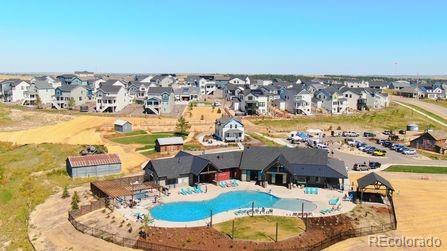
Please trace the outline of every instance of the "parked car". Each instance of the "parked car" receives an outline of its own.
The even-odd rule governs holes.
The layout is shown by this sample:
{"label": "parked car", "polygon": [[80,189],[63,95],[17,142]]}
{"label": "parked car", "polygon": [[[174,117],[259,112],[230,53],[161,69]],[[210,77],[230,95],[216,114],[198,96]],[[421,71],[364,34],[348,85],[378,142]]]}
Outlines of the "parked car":
{"label": "parked car", "polygon": [[382,134],[387,135],[392,135],[393,134],[391,130],[386,130],[382,132]]}
{"label": "parked car", "polygon": [[380,168],[381,167],[381,163],[379,162],[369,162],[369,167],[372,169]]}
{"label": "parked car", "polygon": [[354,163],[353,170],[358,171],[367,171],[371,168],[368,165],[364,164],[355,164]]}
{"label": "parked car", "polygon": [[391,141],[385,141],[381,144],[385,147],[386,147],[390,148],[393,144]]}
{"label": "parked car", "polygon": [[349,146],[356,146],[357,144],[358,143],[354,140],[350,138],[346,138],[345,141]]}
{"label": "parked car", "polygon": [[376,150],[377,148],[372,146],[370,147],[365,151],[369,154],[373,154]]}
{"label": "parked car", "polygon": [[342,131],[342,136],[345,137],[357,137],[360,135],[356,132],[350,131],[344,131],[343,133]]}
{"label": "parked car", "polygon": [[386,143],[386,141],[381,139],[377,139],[376,143],[379,144],[383,145],[385,141]]}
{"label": "parked car", "polygon": [[365,151],[365,150],[368,146],[368,145],[364,143],[357,148],[361,151]]}
{"label": "parked car", "polygon": [[375,156],[381,156],[381,157],[386,155],[386,151],[385,150],[377,149],[373,152],[374,157]]}
{"label": "parked car", "polygon": [[417,153],[415,149],[405,148],[407,149],[405,149],[401,152],[405,155],[415,155]]}
{"label": "parked car", "polygon": [[376,137],[376,134],[375,134],[371,132],[364,132],[363,135],[365,137]]}
{"label": "parked car", "polygon": [[392,144],[390,147],[390,149],[397,151],[397,149],[404,147],[403,145],[399,144]]}

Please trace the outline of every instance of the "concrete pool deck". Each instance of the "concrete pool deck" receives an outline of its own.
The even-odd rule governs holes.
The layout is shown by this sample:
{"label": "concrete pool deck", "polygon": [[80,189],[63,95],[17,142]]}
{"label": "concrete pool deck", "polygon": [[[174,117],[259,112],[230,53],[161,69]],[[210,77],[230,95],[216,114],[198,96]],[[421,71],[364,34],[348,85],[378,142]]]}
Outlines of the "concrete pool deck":
{"label": "concrete pool deck", "polygon": [[[202,189],[207,193],[195,193],[187,195],[178,194],[181,188],[170,189],[170,196],[162,195],[157,204],[154,204],[148,200],[144,200],[137,206],[133,208],[122,208],[116,209],[127,218],[135,221],[137,219],[133,216],[136,212],[146,214],[151,207],[157,206],[158,203],[167,203],[185,201],[200,201],[212,199],[223,193],[234,191],[256,191],[268,193],[280,198],[291,199],[301,199],[309,201],[315,204],[318,207],[312,211],[311,217],[327,216],[345,213],[353,209],[356,205],[349,201],[343,201],[342,198],[348,191],[344,191],[324,189],[318,189],[319,194],[305,194],[304,189],[298,188],[289,189],[283,186],[269,185],[265,188],[259,186],[252,182],[242,182],[238,181],[239,186],[222,188],[218,186],[210,184],[203,184]],[[154,219],[153,225],[159,227],[188,227],[205,226],[209,224],[211,218],[207,218],[202,220],[185,222],[177,222],[165,221]],[[213,224],[230,220],[238,217],[242,217],[247,215],[237,216],[234,213],[235,210],[213,214]],[[319,210],[331,208],[328,201],[336,197],[340,198],[341,209],[330,213],[321,214]],[[292,217],[293,213],[301,213],[299,212],[284,210],[274,208],[271,215],[280,216],[288,216]]]}

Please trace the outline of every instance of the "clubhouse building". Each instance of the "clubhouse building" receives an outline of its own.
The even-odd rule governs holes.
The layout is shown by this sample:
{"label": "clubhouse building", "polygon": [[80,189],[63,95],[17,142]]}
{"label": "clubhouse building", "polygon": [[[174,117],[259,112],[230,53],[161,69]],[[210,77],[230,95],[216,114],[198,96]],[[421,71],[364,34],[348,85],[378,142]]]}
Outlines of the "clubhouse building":
{"label": "clubhouse building", "polygon": [[330,187],[343,190],[344,179],[348,178],[346,166],[343,161],[328,157],[327,150],[302,148],[270,147],[247,147],[242,151],[238,151],[197,155],[193,155],[182,151],[172,158],[150,160],[144,168],[144,180],[166,187],[190,186],[199,183],[214,183],[231,179],[237,179],[243,181],[251,181],[263,186],[269,184],[282,185],[291,188],[293,184],[300,185],[324,187]]}

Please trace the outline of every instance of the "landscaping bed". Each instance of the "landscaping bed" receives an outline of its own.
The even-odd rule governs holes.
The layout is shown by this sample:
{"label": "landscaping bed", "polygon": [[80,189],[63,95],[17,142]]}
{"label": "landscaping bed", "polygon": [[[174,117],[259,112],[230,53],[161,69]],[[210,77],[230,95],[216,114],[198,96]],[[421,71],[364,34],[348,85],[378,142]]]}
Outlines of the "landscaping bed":
{"label": "landscaping bed", "polygon": [[211,250],[215,249],[222,250],[255,250],[302,249],[313,245],[317,245],[326,239],[342,232],[358,229],[358,235],[366,234],[368,229],[382,229],[381,226],[389,226],[390,215],[389,210],[385,207],[357,206],[353,211],[340,215],[324,217],[308,218],[307,230],[284,240],[276,242],[272,241],[263,241],[259,242],[244,240],[232,240],[229,235],[220,232],[214,228],[203,227],[187,228],[165,228],[151,227],[149,231],[149,236],[145,239],[140,238],[139,242],[145,242],[179,248],[190,249]]}

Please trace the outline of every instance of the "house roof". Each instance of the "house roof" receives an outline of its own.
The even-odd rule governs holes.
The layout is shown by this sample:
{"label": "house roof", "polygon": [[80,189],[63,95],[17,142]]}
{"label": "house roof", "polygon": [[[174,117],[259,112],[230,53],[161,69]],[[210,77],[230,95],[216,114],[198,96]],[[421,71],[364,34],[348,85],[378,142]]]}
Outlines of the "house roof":
{"label": "house roof", "polygon": [[347,173],[344,162],[336,159],[328,158],[327,152],[323,150],[315,149],[264,147],[248,147],[243,151],[239,151],[210,154],[205,154],[196,156],[182,151],[177,154],[174,158],[151,160],[145,168],[152,167],[159,177],[163,177],[174,178],[191,173],[196,175],[200,173],[207,164],[211,165],[219,170],[231,168],[238,168],[248,170],[256,170],[261,171],[278,162],[284,165],[293,175],[314,176],[334,178],[347,178]]}
{"label": "house roof", "polygon": [[114,125],[117,125],[122,126],[126,124],[126,123],[133,124],[131,123],[130,122],[125,120],[117,119],[114,123]]}
{"label": "house roof", "polygon": [[157,138],[156,141],[160,146],[169,145],[183,145],[184,142],[182,137],[168,137],[164,138]]}
{"label": "house roof", "polygon": [[358,188],[360,188],[361,189],[374,184],[379,183],[390,189],[394,191],[394,189],[389,181],[384,178],[376,173],[377,172],[372,172],[362,177],[357,180]]}
{"label": "house roof", "polygon": [[100,84],[100,88],[99,89],[106,93],[111,94],[117,94],[123,87],[120,85],[115,85],[116,82],[118,82],[118,80],[107,80],[107,81]]}
{"label": "house roof", "polygon": [[149,87],[148,92],[150,94],[160,94],[165,93],[165,92],[169,94],[174,92],[172,88],[173,87]]}
{"label": "house roof", "polygon": [[29,82],[24,80],[18,79],[6,79],[8,80],[1,81],[0,84],[4,84],[8,83],[12,86],[10,87],[14,87],[23,82],[24,82],[28,83]]}
{"label": "house roof", "polygon": [[231,121],[233,121],[233,120],[239,123],[243,126],[243,125],[240,119],[234,117],[226,116],[222,116],[222,117],[216,120],[216,123],[220,125],[224,125],[224,126]]}
{"label": "house roof", "polygon": [[75,156],[71,156],[66,159],[69,161],[71,167],[75,168],[82,167],[95,166],[102,165],[117,164],[121,164],[121,160],[117,154],[97,154],[97,155]]}
{"label": "house roof", "polygon": [[431,131],[425,132],[428,134],[436,140],[443,140],[447,139],[447,134],[445,132],[436,130],[435,131]]}
{"label": "house roof", "polygon": [[56,88],[57,89],[61,90],[63,92],[70,92],[75,89],[79,87],[83,87],[82,86],[76,85],[70,85],[64,84]]}

